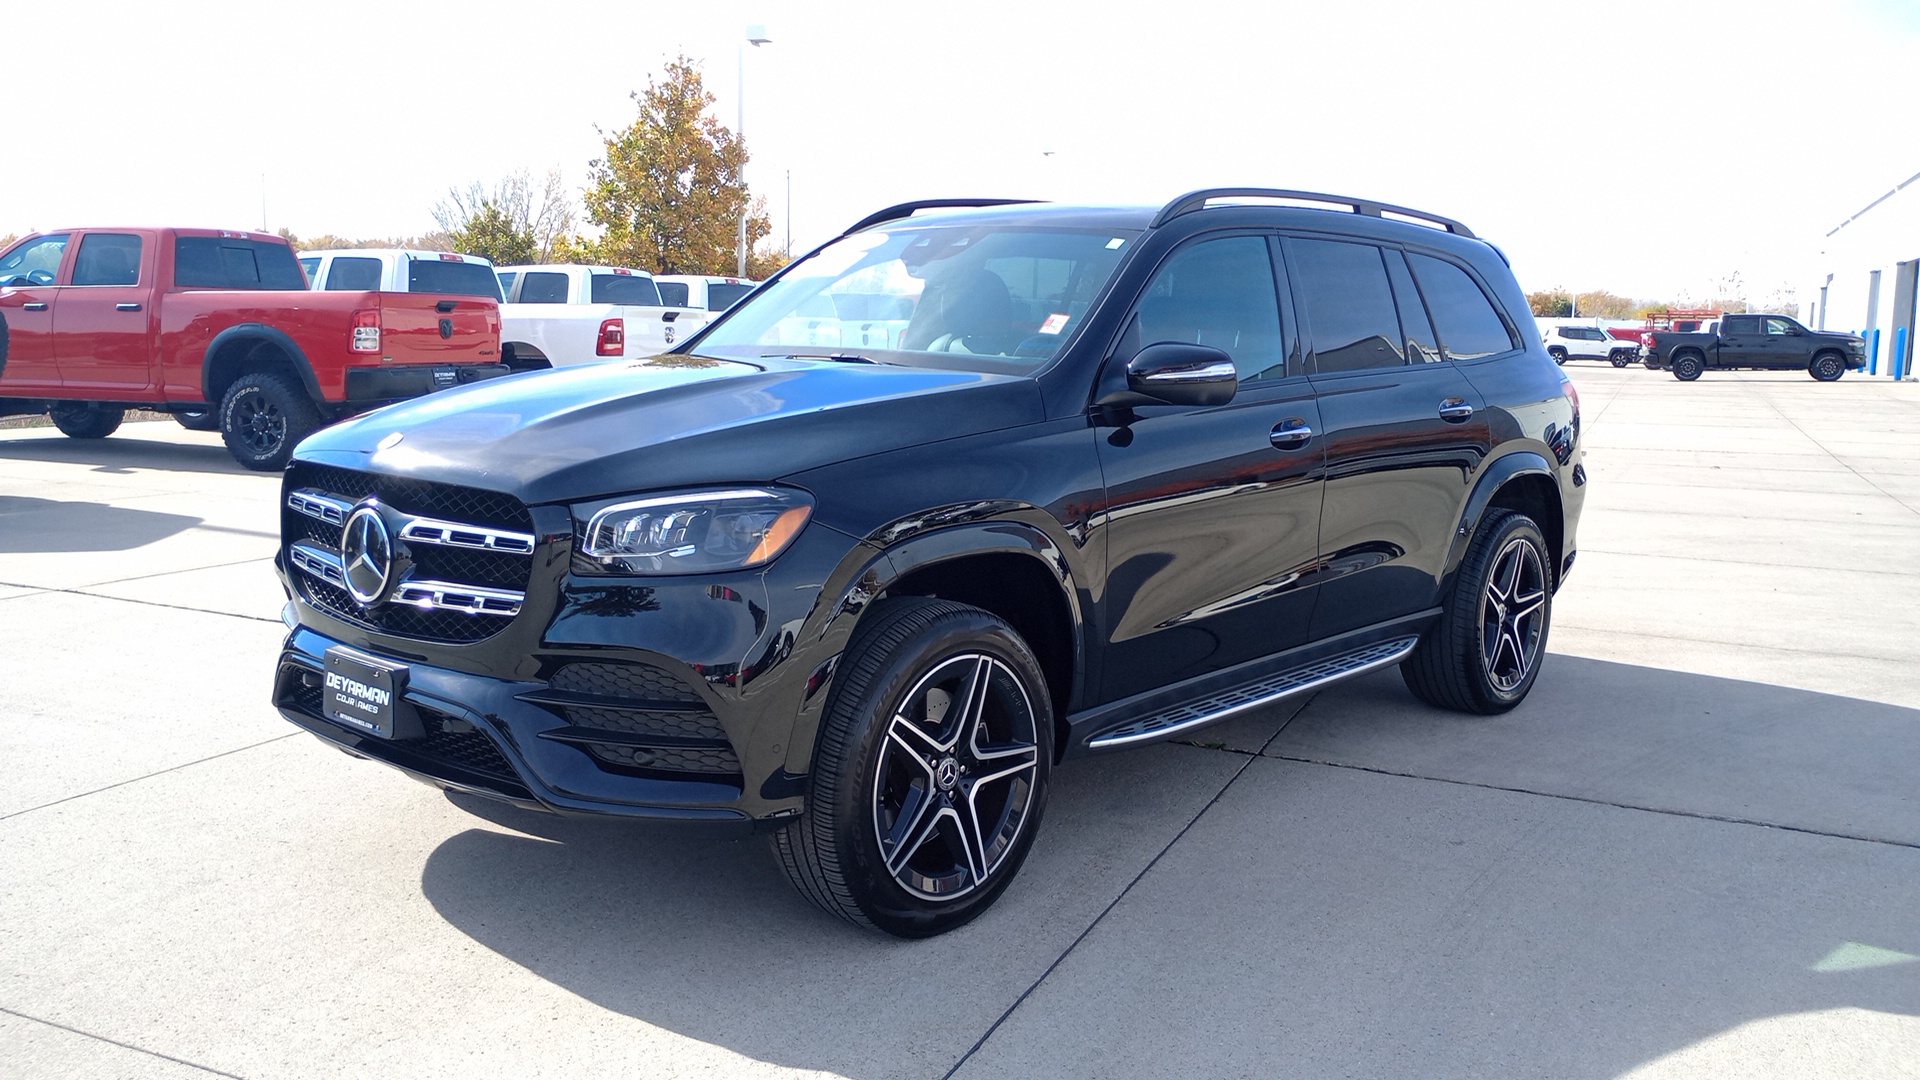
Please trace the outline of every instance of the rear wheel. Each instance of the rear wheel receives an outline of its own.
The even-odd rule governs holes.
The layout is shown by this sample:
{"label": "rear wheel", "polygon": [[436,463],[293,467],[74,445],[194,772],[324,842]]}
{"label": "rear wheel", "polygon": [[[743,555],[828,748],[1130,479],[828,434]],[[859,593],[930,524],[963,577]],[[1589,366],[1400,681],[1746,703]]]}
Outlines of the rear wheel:
{"label": "rear wheel", "polygon": [[1004,621],[982,610],[951,602],[908,596],[872,610],[849,645],[820,734],[805,810],[799,820],[771,835],[774,851],[794,886],[818,906],[855,924],[912,939],[955,929],[979,915],[1003,893],[1025,859],[1043,814],[1052,755],[1052,714],[1044,676],[1026,643]]}
{"label": "rear wheel", "polygon": [[1699,378],[1703,369],[1703,362],[1697,355],[1689,353],[1674,357],[1671,364],[1671,369],[1675,378],[1684,381],[1692,381]]}
{"label": "rear wheel", "polygon": [[1564,365],[1569,357],[1564,347],[1555,347],[1549,348],[1548,353],[1557,365]]}
{"label": "rear wheel", "polygon": [[1809,374],[1816,380],[1826,382],[1836,381],[1841,378],[1845,370],[1844,360],[1837,354],[1828,352],[1816,356],[1809,365]]}
{"label": "rear wheel", "polygon": [[64,434],[77,439],[100,439],[112,434],[123,422],[125,409],[86,402],[61,402],[53,405],[49,411],[54,425]]}
{"label": "rear wheel", "polygon": [[225,443],[233,457],[246,467],[258,471],[278,471],[285,468],[297,443],[321,425],[321,415],[312,402],[283,376],[268,374],[249,374],[231,383],[222,400],[218,423]]}
{"label": "rear wheel", "polygon": [[1401,665],[1402,677],[1413,694],[1429,704],[1462,712],[1492,714],[1510,710],[1524,699],[1537,677],[1550,625],[1552,592],[1552,560],[1541,531],[1530,517],[1508,509],[1488,510],[1463,561],[1443,616]]}

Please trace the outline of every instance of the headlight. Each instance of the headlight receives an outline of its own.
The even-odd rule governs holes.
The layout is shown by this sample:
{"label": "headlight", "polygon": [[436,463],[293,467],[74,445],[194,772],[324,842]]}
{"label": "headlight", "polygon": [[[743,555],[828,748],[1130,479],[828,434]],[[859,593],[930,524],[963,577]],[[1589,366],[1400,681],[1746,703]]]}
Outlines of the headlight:
{"label": "headlight", "polygon": [[575,519],[586,520],[579,551],[603,573],[644,575],[701,573],[757,567],[771,561],[793,541],[810,517],[812,503],[804,493],[790,489],[746,488],[678,493],[574,507]]}

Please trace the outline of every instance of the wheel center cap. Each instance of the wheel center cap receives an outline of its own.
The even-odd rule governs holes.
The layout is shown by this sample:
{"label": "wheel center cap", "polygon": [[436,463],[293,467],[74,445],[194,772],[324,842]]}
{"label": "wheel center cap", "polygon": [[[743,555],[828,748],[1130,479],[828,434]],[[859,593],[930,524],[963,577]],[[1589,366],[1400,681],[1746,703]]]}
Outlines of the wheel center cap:
{"label": "wheel center cap", "polygon": [[957,760],[951,756],[940,761],[935,768],[935,779],[938,786],[942,791],[951,791],[957,783],[959,775],[959,766]]}

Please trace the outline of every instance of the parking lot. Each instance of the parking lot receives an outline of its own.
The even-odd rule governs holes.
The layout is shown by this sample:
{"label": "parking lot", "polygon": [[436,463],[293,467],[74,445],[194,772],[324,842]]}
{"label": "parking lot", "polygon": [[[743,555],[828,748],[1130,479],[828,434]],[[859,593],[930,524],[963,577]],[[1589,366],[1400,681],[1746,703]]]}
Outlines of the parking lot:
{"label": "parking lot", "polygon": [[949,1077],[1916,1077],[1920,1063],[1920,386],[1852,376],[1826,386],[1798,374],[1710,374],[1697,382],[1587,362],[1568,366],[1582,394],[1590,484],[1575,570],[1558,598],[1547,666],[1523,707],[1491,719],[1441,713],[1417,704],[1390,669],[1171,743],[1063,767],[1032,858],[1002,902],[971,926],[928,942],[901,942],[843,926],[794,895],[761,845],[539,815],[448,796],[298,733],[267,704],[283,599],[272,570],[278,478],[241,470],[213,436],[150,421],[89,444],[43,429],[0,434],[0,1073],[25,1077]]}

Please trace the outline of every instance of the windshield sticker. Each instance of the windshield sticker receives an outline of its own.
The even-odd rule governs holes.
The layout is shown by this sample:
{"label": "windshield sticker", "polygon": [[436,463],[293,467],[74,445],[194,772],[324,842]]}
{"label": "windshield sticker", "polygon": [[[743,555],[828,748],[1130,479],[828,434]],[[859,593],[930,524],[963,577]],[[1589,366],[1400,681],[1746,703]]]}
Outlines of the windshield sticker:
{"label": "windshield sticker", "polygon": [[1042,334],[1053,335],[1059,334],[1066,326],[1070,318],[1068,314],[1062,313],[1051,313],[1041,325],[1037,331]]}
{"label": "windshield sticker", "polygon": [[1105,246],[1106,250],[1116,250],[1122,247],[1126,242],[1124,238],[1112,238]]}

